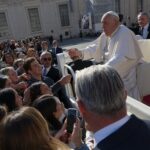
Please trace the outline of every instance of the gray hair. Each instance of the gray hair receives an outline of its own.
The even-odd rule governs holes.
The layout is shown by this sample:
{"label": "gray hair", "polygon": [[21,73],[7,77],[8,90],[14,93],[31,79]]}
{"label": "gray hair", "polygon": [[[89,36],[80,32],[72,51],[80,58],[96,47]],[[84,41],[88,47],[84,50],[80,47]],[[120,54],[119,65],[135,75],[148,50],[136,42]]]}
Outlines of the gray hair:
{"label": "gray hair", "polygon": [[112,11],[110,11],[106,12],[105,14],[103,14],[102,18],[107,17],[105,16],[110,16],[111,17],[118,22],[119,22],[119,16],[116,12]]}
{"label": "gray hair", "polygon": [[149,20],[149,16],[148,13],[144,12],[140,12],[138,15],[138,17],[141,16],[146,16]]}
{"label": "gray hair", "polygon": [[52,57],[51,53],[47,51],[43,51],[40,56],[40,59],[42,59],[43,55],[50,55],[48,56]]}
{"label": "gray hair", "polygon": [[123,82],[116,70],[111,67],[107,65],[95,65],[97,66],[92,66],[90,67],[77,72],[75,86],[77,97],[83,102],[87,109],[93,112],[100,114],[111,115],[115,113],[126,106],[125,99],[125,90]]}

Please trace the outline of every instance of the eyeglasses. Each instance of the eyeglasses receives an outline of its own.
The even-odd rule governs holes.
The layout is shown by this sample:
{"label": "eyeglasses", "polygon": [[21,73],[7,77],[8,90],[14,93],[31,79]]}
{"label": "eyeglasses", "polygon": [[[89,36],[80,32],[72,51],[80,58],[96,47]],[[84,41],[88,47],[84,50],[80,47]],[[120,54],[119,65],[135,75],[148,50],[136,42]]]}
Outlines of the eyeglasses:
{"label": "eyeglasses", "polygon": [[43,58],[44,61],[51,61],[51,58]]}

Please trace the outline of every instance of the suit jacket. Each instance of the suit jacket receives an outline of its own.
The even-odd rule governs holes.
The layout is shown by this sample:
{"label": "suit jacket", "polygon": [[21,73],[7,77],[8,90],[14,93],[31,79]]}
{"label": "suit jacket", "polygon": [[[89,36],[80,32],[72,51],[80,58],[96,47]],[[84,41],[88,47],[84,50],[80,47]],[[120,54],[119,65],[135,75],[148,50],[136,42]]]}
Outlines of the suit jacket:
{"label": "suit jacket", "polygon": [[[67,95],[65,90],[64,86],[61,86],[61,88],[57,93],[57,95],[61,101],[65,106],[67,108],[73,107],[73,105]],[[60,73],[58,69],[52,66],[46,75],[46,76],[50,78],[55,82],[56,82],[61,79],[62,75]]]}
{"label": "suit jacket", "polygon": [[107,137],[99,143],[98,142],[97,148],[101,150],[150,150],[150,121],[145,121],[140,119],[133,115],[132,115],[129,121],[125,124],[119,129],[118,130]]}
{"label": "suit jacket", "polygon": [[[150,39],[150,22],[147,30],[148,32],[147,38],[145,39]],[[142,36],[142,31],[139,26],[139,33],[138,34]]]}
{"label": "suit jacket", "polygon": [[57,83],[58,79],[59,81],[62,76],[60,72],[56,67],[52,66],[51,66],[50,70],[47,72],[46,76],[51,78],[51,80],[52,78],[55,83],[56,81]]}

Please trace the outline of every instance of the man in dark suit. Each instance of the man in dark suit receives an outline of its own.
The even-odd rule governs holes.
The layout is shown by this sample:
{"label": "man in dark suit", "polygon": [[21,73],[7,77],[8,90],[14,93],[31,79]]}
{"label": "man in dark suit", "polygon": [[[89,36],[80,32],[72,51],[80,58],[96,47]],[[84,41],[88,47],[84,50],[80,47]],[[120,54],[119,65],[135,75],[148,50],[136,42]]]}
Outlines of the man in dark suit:
{"label": "man in dark suit", "polygon": [[140,12],[138,15],[137,19],[138,18],[139,29],[138,32],[139,36],[140,35],[145,39],[150,39],[150,25],[149,18],[148,14],[144,12]]}
{"label": "man in dark suit", "polygon": [[[52,65],[52,57],[50,52],[46,51],[42,53],[40,57],[41,64],[43,65],[42,71],[42,75],[50,78],[55,82],[56,82],[56,83],[62,79],[62,76],[60,72],[57,68]],[[62,87],[58,92],[57,94],[59,98],[64,104],[66,108],[74,107],[73,106],[73,105],[70,101],[67,95],[66,94],[64,87],[63,85]],[[68,76],[67,79],[68,77],[68,79],[72,77]],[[65,85],[65,84],[66,83],[62,84]]]}
{"label": "man in dark suit", "polygon": [[52,50],[50,51],[52,55],[54,65],[55,64],[57,64],[57,59],[56,55],[63,52],[62,48],[59,47],[58,42],[57,40],[54,40],[52,44]]}
{"label": "man in dark suit", "polygon": [[123,82],[120,76],[115,69],[107,65],[95,65],[77,72],[76,77],[75,90],[76,88],[77,101],[79,109],[85,121],[86,129],[94,133],[94,148],[102,150],[146,150],[150,149],[150,141],[149,143],[150,135],[150,121],[141,120],[134,115],[127,115],[126,101],[127,95]]}

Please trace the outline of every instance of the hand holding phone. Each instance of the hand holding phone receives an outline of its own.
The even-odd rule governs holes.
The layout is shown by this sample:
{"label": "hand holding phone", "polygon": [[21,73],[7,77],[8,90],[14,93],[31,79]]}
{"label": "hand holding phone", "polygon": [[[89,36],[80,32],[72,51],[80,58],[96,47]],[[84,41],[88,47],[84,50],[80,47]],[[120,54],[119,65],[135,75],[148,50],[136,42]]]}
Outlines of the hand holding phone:
{"label": "hand holding phone", "polygon": [[66,126],[67,133],[71,133],[70,134],[72,133],[74,124],[76,121],[78,113],[77,109],[73,108],[69,108],[68,110],[67,121],[67,128]]}

